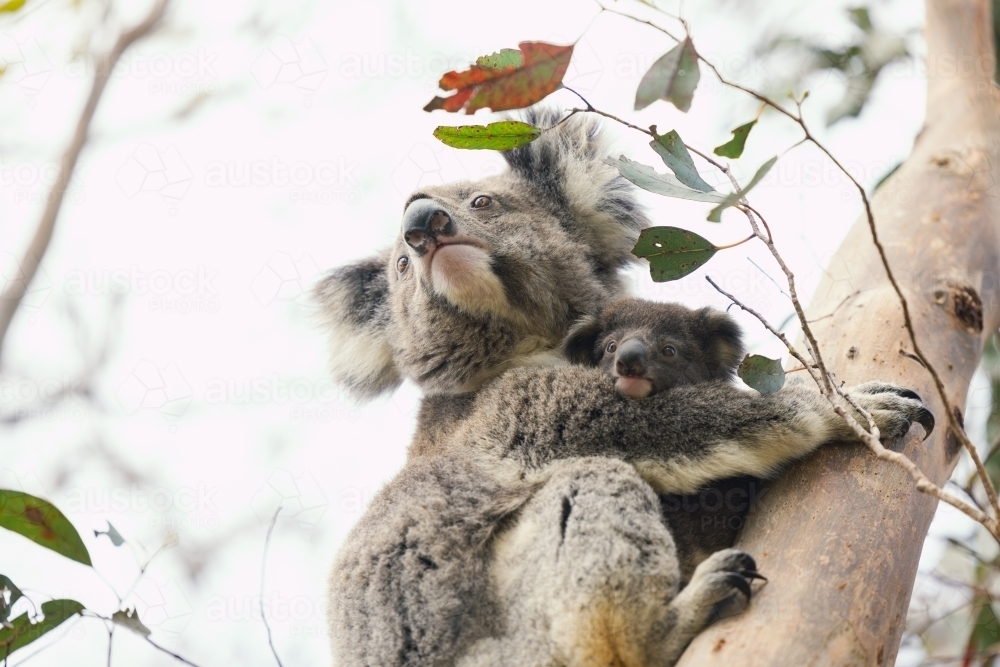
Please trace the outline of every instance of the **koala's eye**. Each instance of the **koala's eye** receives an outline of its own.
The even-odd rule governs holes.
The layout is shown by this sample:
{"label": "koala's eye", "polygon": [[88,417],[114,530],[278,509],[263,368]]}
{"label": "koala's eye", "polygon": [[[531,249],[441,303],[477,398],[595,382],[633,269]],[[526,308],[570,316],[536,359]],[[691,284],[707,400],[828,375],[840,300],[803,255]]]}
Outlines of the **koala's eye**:
{"label": "koala's eye", "polygon": [[663,348],[663,354],[668,357],[672,357],[676,355],[676,349],[672,346],[669,345]]}
{"label": "koala's eye", "polygon": [[477,197],[472,201],[471,206],[474,209],[482,209],[487,207],[491,205],[493,201],[490,197],[483,195]]}
{"label": "koala's eye", "polygon": [[606,353],[611,354],[612,354],[616,351],[617,347],[617,345],[615,341],[610,341],[607,345],[605,349]]}
{"label": "koala's eye", "polygon": [[398,258],[396,265],[397,271],[404,274],[408,267],[409,263],[408,257],[404,255]]}

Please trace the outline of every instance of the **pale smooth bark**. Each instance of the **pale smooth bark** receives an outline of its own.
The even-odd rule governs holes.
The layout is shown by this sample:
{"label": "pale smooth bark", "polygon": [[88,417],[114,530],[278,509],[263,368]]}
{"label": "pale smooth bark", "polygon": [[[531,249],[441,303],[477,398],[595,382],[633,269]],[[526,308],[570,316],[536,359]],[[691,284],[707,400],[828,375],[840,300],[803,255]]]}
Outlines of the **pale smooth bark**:
{"label": "pale smooth bark", "polygon": [[[768,581],[744,615],[718,623],[696,638],[678,665],[685,667],[716,665],[778,666],[893,665],[897,653],[924,537],[939,502],[917,491],[911,478],[901,467],[877,459],[862,446],[833,445],[787,471],[755,506],[736,546],[753,554]],[[909,158],[872,200],[876,225],[892,268],[908,300],[919,344],[940,374],[952,404],[963,411],[969,383],[979,363],[984,342],[1000,325],[1000,114],[1000,98],[993,83],[994,57],[990,3],[983,0],[929,0],[927,5],[928,99],[925,125]],[[829,368],[847,385],[879,378],[919,392],[937,417],[938,429],[925,443],[919,425],[897,446],[938,485],[945,484],[961,453],[929,373],[912,356],[912,345],[903,324],[902,310],[877,254],[866,218],[861,216],[834,257],[808,309],[810,320],[834,313],[812,325]]]}

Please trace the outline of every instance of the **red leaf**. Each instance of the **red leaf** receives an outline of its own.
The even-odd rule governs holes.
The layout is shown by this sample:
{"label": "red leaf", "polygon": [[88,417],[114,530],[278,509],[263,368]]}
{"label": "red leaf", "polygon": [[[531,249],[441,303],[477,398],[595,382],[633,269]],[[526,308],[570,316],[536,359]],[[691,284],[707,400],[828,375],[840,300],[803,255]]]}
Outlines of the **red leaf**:
{"label": "red leaf", "polygon": [[457,91],[454,95],[447,97],[436,97],[423,108],[427,111],[442,109],[451,112],[462,110],[468,115],[482,108],[500,111],[527,107],[539,101],[561,86],[573,52],[573,45],[561,46],[538,42],[522,42],[519,46],[522,59],[522,65],[496,68],[483,64],[477,64],[462,72],[452,71],[443,75],[439,83],[441,89]]}

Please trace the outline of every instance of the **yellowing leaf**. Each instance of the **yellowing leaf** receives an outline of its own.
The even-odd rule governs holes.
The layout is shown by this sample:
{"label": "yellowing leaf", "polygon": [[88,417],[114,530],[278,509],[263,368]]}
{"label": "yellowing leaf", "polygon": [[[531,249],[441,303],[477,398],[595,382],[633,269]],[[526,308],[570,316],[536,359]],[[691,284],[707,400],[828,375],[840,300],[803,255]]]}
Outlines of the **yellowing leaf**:
{"label": "yellowing leaf", "polygon": [[442,126],[435,129],[434,136],[447,145],[457,148],[466,149],[486,149],[504,151],[528,144],[538,138],[541,134],[542,130],[529,124],[517,121],[503,121],[481,126],[460,126],[456,127]]}
{"label": "yellowing leaf", "polygon": [[0,5],[0,13],[9,12],[15,12],[22,8],[26,4],[26,0],[9,0],[1,4]]}

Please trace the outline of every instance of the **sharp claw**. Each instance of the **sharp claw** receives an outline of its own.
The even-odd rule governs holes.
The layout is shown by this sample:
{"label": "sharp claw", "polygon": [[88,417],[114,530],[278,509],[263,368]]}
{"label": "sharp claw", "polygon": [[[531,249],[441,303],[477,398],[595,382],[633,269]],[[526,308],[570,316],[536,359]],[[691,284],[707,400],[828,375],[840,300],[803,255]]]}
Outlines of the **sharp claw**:
{"label": "sharp claw", "polygon": [[935,419],[933,414],[925,407],[921,407],[917,413],[915,420],[924,427],[926,434],[924,440],[926,440],[930,436],[934,429],[935,425]]}
{"label": "sharp claw", "polygon": [[768,579],[755,570],[747,570],[741,573],[743,577],[751,580],[755,579],[759,579],[764,581],[768,581]]}
{"label": "sharp claw", "polygon": [[899,396],[906,398],[913,399],[918,401],[923,402],[921,397],[915,392],[909,389],[902,388],[897,392]]}
{"label": "sharp claw", "polygon": [[726,576],[726,581],[732,586],[740,590],[748,600],[751,598],[751,590],[749,582],[742,575],[735,573],[728,573]]}

